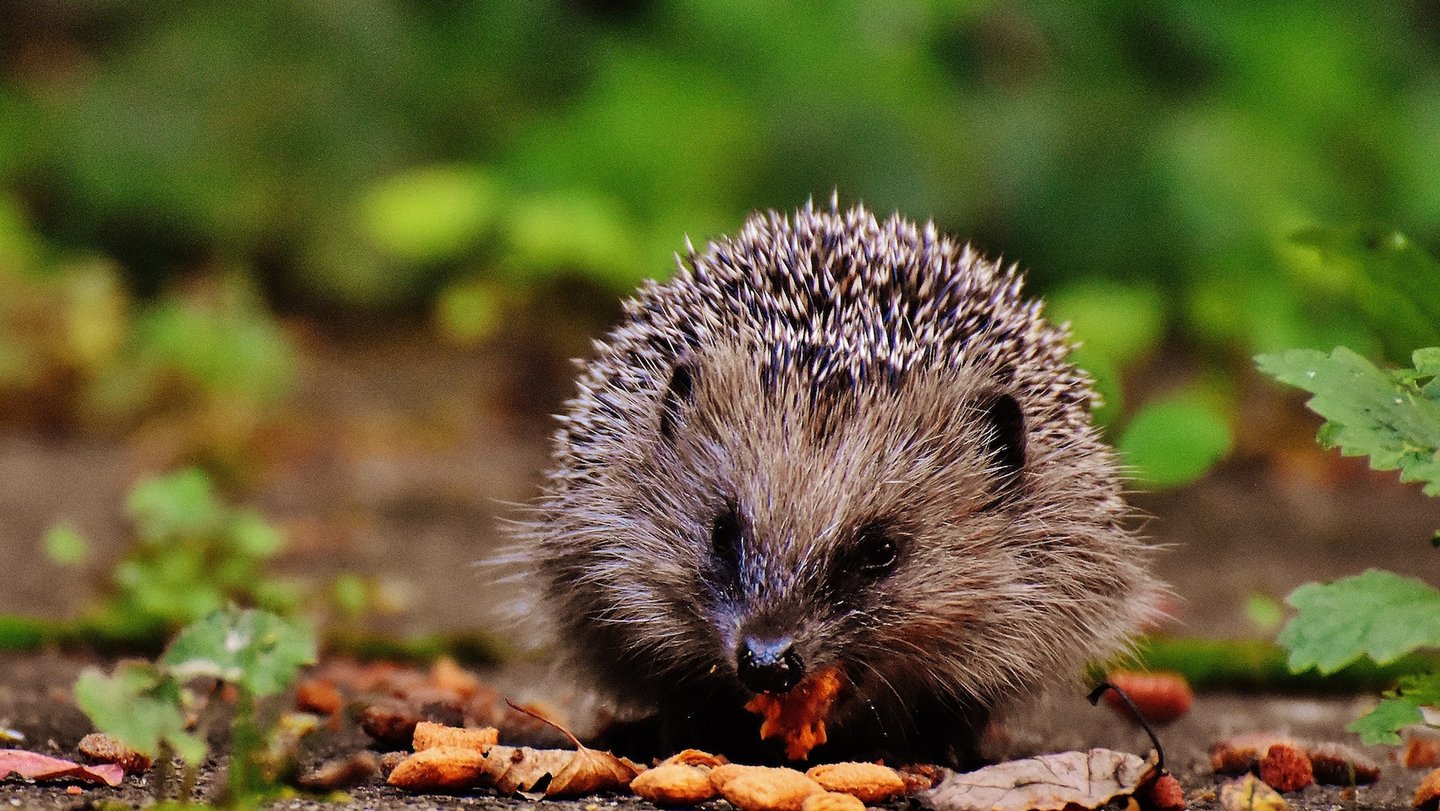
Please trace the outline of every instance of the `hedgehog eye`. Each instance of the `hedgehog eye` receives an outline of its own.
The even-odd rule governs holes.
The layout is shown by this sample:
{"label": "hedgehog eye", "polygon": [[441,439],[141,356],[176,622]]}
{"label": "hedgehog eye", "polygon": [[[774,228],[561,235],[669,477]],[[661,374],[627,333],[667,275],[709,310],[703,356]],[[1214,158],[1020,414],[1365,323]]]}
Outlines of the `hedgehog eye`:
{"label": "hedgehog eye", "polygon": [[878,522],[865,525],[857,535],[854,560],[860,572],[867,577],[877,579],[885,576],[893,572],[899,561],[900,552],[899,545],[887,526]]}
{"label": "hedgehog eye", "polygon": [[713,555],[727,566],[738,568],[742,539],[742,528],[737,512],[733,507],[728,507],[715,516],[711,529],[711,546]]}

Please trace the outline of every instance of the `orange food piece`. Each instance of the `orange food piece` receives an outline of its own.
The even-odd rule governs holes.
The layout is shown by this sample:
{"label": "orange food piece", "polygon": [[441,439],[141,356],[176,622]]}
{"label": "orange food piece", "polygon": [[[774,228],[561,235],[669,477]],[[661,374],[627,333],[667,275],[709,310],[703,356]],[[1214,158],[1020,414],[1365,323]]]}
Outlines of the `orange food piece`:
{"label": "orange food piece", "polygon": [[741,811],[801,811],[806,798],[814,794],[824,793],[824,789],[816,782],[802,773],[793,769],[777,767],[741,766],[730,764],[711,770],[712,783],[724,798]]}
{"label": "orange food piece", "polygon": [[1413,806],[1422,811],[1436,811],[1440,806],[1440,768],[1428,773],[1422,780],[1413,799]]}
{"label": "orange food piece", "polygon": [[805,798],[802,805],[802,811],[864,811],[865,805],[861,800],[851,794],[832,791],[818,794],[813,794]]}
{"label": "orange food piece", "polygon": [[1420,728],[1410,727],[1402,733],[1405,740],[1400,762],[1407,768],[1429,768],[1440,767],[1440,733]]}
{"label": "orange food piece", "polygon": [[475,749],[442,747],[423,750],[411,755],[396,765],[387,778],[387,784],[416,791],[458,789],[476,786],[485,778],[487,765],[485,755]]}
{"label": "orange food piece", "polygon": [[[1183,676],[1174,672],[1161,672],[1145,673],[1129,671],[1113,671],[1107,675],[1107,681],[1127,695],[1148,722],[1155,724],[1168,724],[1188,713],[1193,702],[1193,692]],[[1106,703],[1127,719],[1131,719],[1130,712],[1116,691],[1107,691],[1105,697]]]}
{"label": "orange food piece", "polygon": [[498,729],[491,727],[473,729],[454,727],[422,720],[416,725],[413,736],[413,747],[415,751],[445,747],[473,749],[483,753],[498,742]]}
{"label": "orange food piece", "polygon": [[713,768],[729,763],[726,758],[695,749],[686,749],[665,759],[659,765],[681,764],[691,766],[702,766],[708,768]]}
{"label": "orange food piece", "polygon": [[152,766],[152,758],[144,753],[127,746],[107,735],[97,732],[88,734],[82,738],[78,745],[78,750],[89,759],[96,762],[117,764],[127,772],[144,772]]}
{"label": "orange food piece", "polygon": [[760,731],[761,738],[782,737],[786,745],[786,757],[792,760],[803,760],[814,747],[826,741],[825,721],[831,706],[843,683],[838,669],[830,668],[814,674],[786,693],[779,695],[759,693],[745,705],[745,709],[765,716]]}
{"label": "orange food piece", "polygon": [[302,711],[323,715],[333,715],[343,707],[344,701],[340,692],[333,682],[322,678],[311,678],[299,682],[296,687],[296,708]]}
{"label": "orange food piece", "polygon": [[630,781],[630,790],[636,795],[657,805],[668,806],[692,806],[716,797],[717,791],[705,769],[677,762],[664,764],[641,773]]}
{"label": "orange food piece", "polygon": [[906,783],[894,769],[875,763],[850,762],[844,763],[817,765],[805,773],[828,791],[852,795],[866,804],[881,803],[906,792]]}
{"label": "orange food piece", "polygon": [[1287,743],[1277,743],[1269,747],[1259,763],[1259,775],[1262,781],[1281,792],[1297,791],[1314,783],[1313,768],[1309,757],[1304,750],[1293,744]]}
{"label": "orange food piece", "polygon": [[1183,788],[1177,779],[1171,774],[1163,773],[1145,788],[1141,806],[1149,811],[1184,811],[1187,807]]}

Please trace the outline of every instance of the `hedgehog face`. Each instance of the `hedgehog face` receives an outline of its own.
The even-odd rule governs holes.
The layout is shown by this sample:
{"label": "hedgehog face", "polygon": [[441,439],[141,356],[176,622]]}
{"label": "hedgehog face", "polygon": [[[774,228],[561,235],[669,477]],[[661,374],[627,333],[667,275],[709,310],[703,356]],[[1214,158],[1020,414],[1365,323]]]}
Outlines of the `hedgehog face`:
{"label": "hedgehog face", "polygon": [[[647,621],[704,640],[690,665],[695,672],[716,674],[754,692],[784,692],[816,668],[840,667],[859,690],[889,690],[954,668],[936,667],[936,657],[964,657],[986,642],[996,589],[1024,591],[1021,567],[1007,531],[1025,491],[1026,424],[1020,404],[981,369],[918,372],[873,386],[835,386],[815,381],[769,378],[754,366],[754,350],[721,346],[679,360],[656,401],[649,451],[622,474],[643,499],[664,503],[677,520],[648,526],[640,546],[669,550],[655,557],[683,560],[683,569],[644,567],[635,576],[655,611]],[[641,640],[661,636],[641,621],[633,629]],[[942,689],[959,690],[949,677]]]}

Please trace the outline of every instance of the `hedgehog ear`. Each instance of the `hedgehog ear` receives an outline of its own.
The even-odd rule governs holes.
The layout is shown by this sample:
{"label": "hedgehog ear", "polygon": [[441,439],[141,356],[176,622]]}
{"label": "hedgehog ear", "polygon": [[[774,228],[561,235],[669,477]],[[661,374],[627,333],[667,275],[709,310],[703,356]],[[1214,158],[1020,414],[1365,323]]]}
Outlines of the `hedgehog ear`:
{"label": "hedgehog ear", "polygon": [[683,413],[686,408],[694,403],[694,374],[691,364],[684,359],[676,363],[662,398],[659,428],[662,437],[667,441],[673,441],[677,424],[683,423]]}
{"label": "hedgehog ear", "polygon": [[1003,502],[1018,489],[1026,461],[1025,419],[1020,404],[1014,396],[1000,390],[983,395],[974,406],[985,429],[983,450],[996,479],[995,502]]}

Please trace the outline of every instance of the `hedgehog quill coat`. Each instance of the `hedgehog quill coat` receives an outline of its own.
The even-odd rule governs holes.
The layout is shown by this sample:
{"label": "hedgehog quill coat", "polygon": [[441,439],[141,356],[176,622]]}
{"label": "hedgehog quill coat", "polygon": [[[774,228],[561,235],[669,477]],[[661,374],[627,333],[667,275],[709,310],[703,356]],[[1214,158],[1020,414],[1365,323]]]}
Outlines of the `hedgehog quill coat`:
{"label": "hedgehog quill coat", "polygon": [[1020,275],[897,215],[881,223],[863,208],[831,208],[754,215],[737,235],[689,252],[674,279],[645,285],[626,305],[624,320],[597,345],[560,420],[545,494],[523,531],[531,581],[556,633],[556,647],[586,683],[631,712],[657,712],[670,744],[758,751],[758,719],[741,708],[755,692],[783,693],[814,671],[837,668],[846,685],[828,720],[831,755],[968,760],[991,709],[1077,674],[1084,662],[1121,649],[1154,602],[1146,549],[1128,530],[1113,456],[1090,423],[1091,381],[1067,362],[1067,333],[1043,320],[1039,303],[1022,298]]}

